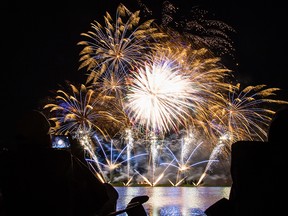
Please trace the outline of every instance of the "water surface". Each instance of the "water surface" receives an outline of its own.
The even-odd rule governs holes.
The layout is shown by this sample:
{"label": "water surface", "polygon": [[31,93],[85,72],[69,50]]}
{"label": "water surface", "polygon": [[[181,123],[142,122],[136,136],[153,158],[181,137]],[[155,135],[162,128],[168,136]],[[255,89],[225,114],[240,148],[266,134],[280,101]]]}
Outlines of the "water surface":
{"label": "water surface", "polygon": [[[145,203],[143,205],[147,212],[148,216],[205,216],[204,212],[207,208],[218,200],[224,197],[227,198],[229,197],[230,187],[115,187],[119,194],[119,198],[117,206],[118,210],[125,208],[126,206],[133,197],[141,195],[149,195],[149,200]],[[126,214],[121,214],[121,216],[128,215]]]}

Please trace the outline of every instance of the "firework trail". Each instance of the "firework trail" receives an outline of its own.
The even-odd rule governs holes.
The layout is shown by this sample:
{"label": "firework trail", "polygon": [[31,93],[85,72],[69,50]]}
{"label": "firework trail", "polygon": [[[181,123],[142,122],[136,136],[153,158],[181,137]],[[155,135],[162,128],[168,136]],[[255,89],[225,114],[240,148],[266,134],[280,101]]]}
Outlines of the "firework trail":
{"label": "firework trail", "polygon": [[[180,184],[180,183],[184,181],[187,176],[182,176],[180,179],[180,175],[187,171],[192,167],[202,164],[207,163],[206,168],[210,166],[211,163],[216,161],[215,158],[210,157],[208,160],[201,160],[194,163],[191,163],[192,159],[196,152],[203,143],[203,142],[198,143],[194,149],[190,150],[191,148],[191,142],[188,140],[184,141],[182,138],[180,152],[180,157],[178,158],[172,150],[167,146],[166,147],[166,148],[173,159],[170,163],[161,163],[161,165],[165,165],[177,168],[176,184],[172,184],[175,186]],[[176,164],[173,163],[175,160]],[[168,182],[172,183],[170,180]],[[207,171],[206,169],[205,172]]]}
{"label": "firework trail", "polygon": [[222,149],[224,145],[222,144],[220,144],[215,147],[210,155],[208,162],[203,173],[196,184],[197,187],[202,181],[205,176],[206,176],[207,172],[211,167],[212,163],[220,161],[217,159],[217,155],[218,157],[221,151],[221,147]]}

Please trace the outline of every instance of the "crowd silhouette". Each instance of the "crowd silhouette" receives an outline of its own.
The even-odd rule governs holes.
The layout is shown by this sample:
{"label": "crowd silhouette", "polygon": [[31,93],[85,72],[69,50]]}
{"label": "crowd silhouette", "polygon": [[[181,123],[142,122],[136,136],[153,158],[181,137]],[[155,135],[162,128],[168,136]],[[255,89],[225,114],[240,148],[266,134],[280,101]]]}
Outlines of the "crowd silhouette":
{"label": "crowd silhouette", "polygon": [[232,184],[229,196],[229,199],[223,198],[219,200],[205,210],[206,216],[252,216],[275,215],[283,215],[285,211],[286,207],[285,208],[286,201],[285,197],[287,193],[285,173],[287,162],[286,158],[287,150],[288,115],[288,107],[284,106],[275,113],[269,126],[268,135],[268,141],[264,142],[260,141],[239,141],[232,144],[231,155],[231,172]]}
{"label": "crowd silhouette", "polygon": [[35,110],[26,112],[17,122],[14,140],[1,150],[0,161],[0,210],[1,216],[37,215],[46,216],[56,215],[67,216],[96,216],[117,215],[124,211],[129,215],[147,215],[145,210],[142,204],[150,198],[145,195],[135,197],[128,203],[127,208],[123,209],[117,211],[117,200],[119,195],[116,189],[110,183],[102,183],[89,168],[84,156],[83,150],[76,141],[69,136],[71,143],[71,148],[52,148],[50,129],[50,123],[42,112]]}
{"label": "crowd silhouette", "polygon": [[[125,212],[129,215],[146,216],[147,214],[142,204],[150,198],[145,195],[136,196],[128,203],[125,209],[117,210],[117,202],[119,195],[117,191],[111,184],[101,182],[90,169],[84,156],[85,152],[76,140],[69,136],[71,147],[62,149],[51,148],[50,123],[40,111],[33,110],[24,114],[16,125],[15,140],[10,145],[2,148],[0,156],[0,213],[4,216],[34,215],[89,216],[113,216]],[[223,198],[219,200],[205,210],[206,216],[243,216],[278,215],[282,214],[285,208],[285,200],[282,196],[286,196],[285,176],[286,164],[286,132],[288,132],[288,107],[284,107],[276,112],[269,127],[267,142],[257,141],[237,141],[231,145],[231,165],[230,170],[232,181],[229,199]]]}

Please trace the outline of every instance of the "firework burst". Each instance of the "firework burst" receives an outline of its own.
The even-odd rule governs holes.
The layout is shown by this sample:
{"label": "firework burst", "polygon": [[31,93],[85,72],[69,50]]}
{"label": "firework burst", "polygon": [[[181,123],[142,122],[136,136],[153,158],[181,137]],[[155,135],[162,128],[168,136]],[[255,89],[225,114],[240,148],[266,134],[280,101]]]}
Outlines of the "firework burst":
{"label": "firework burst", "polygon": [[184,121],[185,117],[189,114],[188,110],[191,106],[191,100],[198,90],[194,88],[189,77],[182,74],[181,67],[172,60],[166,59],[163,57],[157,59],[150,64],[146,63],[145,68],[140,68],[133,75],[134,77],[128,92],[127,97],[126,110],[128,110],[128,115],[135,121],[142,125],[146,125],[146,129],[156,132],[161,131],[169,131],[171,128],[176,129],[178,124]]}
{"label": "firework burst", "polygon": [[140,68],[135,72],[128,90],[126,99],[126,108],[130,117],[141,125],[146,125],[146,129],[167,132],[171,129],[177,131],[179,126],[197,125],[202,127],[209,135],[209,130],[207,126],[209,108],[211,105],[219,103],[220,97],[217,93],[227,89],[229,85],[224,81],[229,76],[231,71],[220,64],[220,59],[212,56],[207,49],[203,48],[198,50],[192,49],[190,43],[171,36],[171,40],[164,41],[159,45],[157,50],[146,63],[145,67]]}
{"label": "firework burst", "polygon": [[[187,8],[181,8],[175,5],[169,1],[164,1],[162,9],[162,20],[161,24],[165,29],[170,28],[174,30],[174,34],[181,35],[186,37],[193,43],[196,48],[200,48],[205,47],[209,49],[215,53],[221,56],[225,54],[233,55],[234,49],[233,42],[228,34],[235,33],[235,30],[228,24],[214,18],[212,16],[209,12],[198,7],[194,7],[187,12]],[[182,15],[185,14],[185,16]],[[174,18],[177,17],[177,19]]]}
{"label": "firework burst", "polygon": [[218,122],[218,126],[222,134],[229,134],[230,138],[230,143],[240,140],[259,140],[263,141],[267,140],[267,133],[268,127],[272,117],[275,113],[275,109],[271,105],[287,104],[288,102],[283,100],[280,100],[273,98],[280,89],[278,88],[269,88],[265,85],[248,86],[242,89],[239,83],[236,85],[231,87],[227,97],[223,95],[221,96],[223,97],[222,104],[217,104],[221,107],[211,107],[211,110],[215,109],[214,114],[217,114]]}
{"label": "firework burst", "polygon": [[115,117],[109,111],[105,105],[109,99],[98,94],[93,90],[86,87],[85,85],[81,84],[80,89],[79,89],[72,84],[69,84],[72,93],[66,92],[63,90],[57,90],[57,94],[55,98],[55,103],[50,103],[45,105],[43,109],[49,109],[53,113],[49,119],[55,122],[55,127],[52,128],[53,133],[58,134],[67,134],[69,133],[75,136],[78,136],[82,134],[88,135],[92,135],[96,130],[106,137],[107,133],[103,122],[115,123],[119,123],[119,120]]}
{"label": "firework burst", "polygon": [[104,27],[98,22],[91,23],[92,30],[87,33],[81,33],[89,40],[85,40],[78,43],[79,45],[83,45],[84,47],[80,54],[82,56],[80,59],[81,64],[79,68],[80,69],[87,66],[87,70],[91,72],[87,79],[87,82],[92,81],[97,81],[99,77],[102,78],[114,72],[116,76],[126,76],[126,75],[130,68],[134,68],[134,66],[141,64],[146,58],[150,50],[153,49],[153,42],[158,38],[164,37],[163,33],[158,32],[158,29],[152,26],[153,20],[148,20],[140,24],[140,11],[132,12],[127,9],[123,4],[120,4],[117,9],[116,13],[115,24],[110,14],[107,11],[104,17],[105,23]]}

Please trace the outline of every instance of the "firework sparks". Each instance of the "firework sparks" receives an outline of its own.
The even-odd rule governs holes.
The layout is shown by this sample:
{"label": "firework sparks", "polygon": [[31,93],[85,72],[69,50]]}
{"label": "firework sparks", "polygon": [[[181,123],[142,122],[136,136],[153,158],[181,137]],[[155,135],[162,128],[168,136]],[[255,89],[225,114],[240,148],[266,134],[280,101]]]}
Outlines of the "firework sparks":
{"label": "firework sparks", "polygon": [[[161,25],[165,28],[170,28],[175,30],[174,33],[183,35],[188,38],[197,48],[205,47],[216,53],[220,56],[226,54],[232,55],[235,50],[233,46],[233,42],[228,34],[235,33],[235,29],[234,29],[228,24],[216,19],[207,11],[200,8],[196,7],[189,9],[189,12],[185,11],[189,8],[181,8],[176,6],[168,1],[164,1],[162,9],[162,21]],[[174,18],[177,17],[177,20]],[[185,16],[182,15],[185,14]]]}
{"label": "firework sparks", "polygon": [[80,89],[76,88],[74,85],[70,84],[70,87],[72,91],[72,94],[66,92],[62,90],[58,90],[55,98],[57,102],[53,103],[50,103],[44,106],[44,109],[50,109],[52,117],[48,118],[53,121],[54,121],[56,126],[52,129],[53,133],[60,134],[66,134],[71,133],[74,137],[83,134],[87,135],[92,134],[96,131],[100,132],[102,135],[106,136],[105,129],[102,129],[101,124],[106,121],[119,123],[119,120],[112,115],[106,108],[103,104],[103,100],[106,100],[101,95],[97,95],[95,91],[86,87],[85,85],[81,85]]}
{"label": "firework sparks", "polygon": [[[183,125],[189,120],[194,122],[191,124],[200,124],[196,122],[205,122],[207,114],[210,104],[216,103],[219,98],[217,92],[226,89],[228,85],[223,80],[231,71],[219,64],[219,58],[206,57],[207,50],[203,48],[199,50],[192,50],[189,44],[181,46],[181,42],[164,42],[158,49],[144,67],[139,68],[133,75],[127,94],[127,99],[126,108],[131,118],[142,125],[146,125],[146,129],[166,132],[173,128],[176,132],[179,125]],[[189,118],[192,114],[193,118]]]}
{"label": "firework sparks", "polygon": [[[191,160],[197,150],[202,144],[202,142],[196,145],[196,146],[186,157],[184,156],[188,153],[185,151],[184,153],[182,149],[187,150],[182,147],[186,145],[191,145],[191,143],[186,143],[187,141],[182,141],[181,148],[181,152],[179,160],[175,154],[174,154],[170,148],[166,146],[166,148],[172,157],[174,159],[169,163],[163,163],[160,165],[165,165],[177,168],[177,170],[176,183],[172,185],[178,185],[188,176],[184,176],[184,178],[182,175],[186,172],[192,167],[202,164],[207,163],[206,169],[208,169],[213,162],[215,162],[219,161],[214,158],[209,158],[209,160],[204,160],[198,161],[194,163],[191,163]],[[172,162],[174,162],[175,160],[176,164]],[[182,176],[183,177],[181,179],[180,176]]]}
{"label": "firework sparks", "polygon": [[[107,154],[104,148],[104,145],[100,142],[98,142],[101,150],[101,154],[103,154],[102,160],[99,160],[98,157],[94,158],[91,159],[94,159],[90,162],[94,162],[102,175],[107,181],[112,182],[113,182],[114,178],[113,172],[118,169],[120,170],[123,166],[123,164],[127,164],[125,165],[128,166],[128,163],[134,159],[141,156],[145,156],[148,154],[146,153],[133,155],[132,157],[131,154],[128,158],[128,155],[124,153],[126,152],[128,147],[129,149],[129,144],[127,145],[122,149],[115,148],[114,144],[112,139],[111,141],[109,150],[110,158]],[[131,177],[127,173],[127,177],[128,181],[127,182],[131,181]],[[116,172],[120,175],[120,171]],[[107,170],[110,173],[106,174]],[[127,169],[130,171],[130,168]]]}
{"label": "firework sparks", "polygon": [[248,86],[241,90],[239,82],[237,85],[233,86],[232,85],[227,98],[223,95],[222,104],[217,104],[221,106],[212,108],[217,110],[215,113],[218,115],[219,121],[218,127],[219,125],[223,134],[229,133],[230,141],[231,143],[240,140],[258,140],[265,141],[267,138],[267,133],[268,127],[272,117],[275,113],[275,111],[271,105],[272,104],[276,105],[279,104],[287,104],[288,102],[283,100],[275,99],[272,97],[276,95],[276,91],[281,90],[278,88],[268,88],[264,85]]}
{"label": "firework sparks", "polygon": [[189,102],[191,97],[195,91],[189,77],[183,76],[178,65],[173,62],[168,60],[156,61],[150,65],[146,64],[145,68],[141,68],[134,74],[134,78],[127,94],[127,102],[126,107],[132,119],[141,124],[146,125],[146,128],[155,131],[168,131],[171,127],[176,129],[177,123],[182,122],[188,114],[187,110],[190,106],[191,102]]}
{"label": "firework sparks", "polygon": [[[214,56],[215,50],[219,50],[221,55],[233,51],[232,43],[228,36],[227,31],[234,31],[231,27],[220,21],[205,18],[206,12],[199,10],[193,15],[173,24],[173,15],[177,13],[179,9],[168,1],[164,1],[162,25],[156,26],[153,19],[140,23],[140,11],[131,12],[122,3],[117,7],[115,21],[107,11],[104,17],[105,26],[96,21],[91,24],[92,30],[81,34],[88,39],[77,44],[84,46],[80,54],[80,69],[87,67],[88,76],[86,84],[92,82],[89,88],[82,83],[79,88],[71,84],[68,92],[58,89],[54,102],[46,104],[43,109],[50,109],[48,118],[56,123],[51,129],[51,134],[70,134],[77,138],[88,153],[97,166],[96,174],[103,181],[107,180],[106,170],[113,173],[126,163],[128,180],[127,185],[130,184],[135,173],[139,174],[149,185],[154,186],[164,179],[164,174],[168,167],[174,167],[180,173],[188,172],[191,167],[205,163],[207,164],[204,172],[195,186],[199,185],[216,159],[225,147],[238,140],[266,140],[268,127],[275,110],[269,105],[288,104],[287,101],[270,99],[280,88],[268,88],[264,85],[249,86],[240,91],[240,83],[234,86],[231,71],[221,64],[221,59]],[[191,158],[197,148],[191,152],[191,145],[188,139],[176,144],[182,150],[180,159],[166,146],[173,159],[167,164],[165,152],[159,152],[160,143],[156,139],[161,136],[165,139],[191,127],[198,136],[196,143],[202,143],[214,149],[208,160],[202,160],[191,164]],[[108,142],[111,137],[122,139],[127,128],[134,132],[126,138],[127,146],[119,152],[116,158],[112,158],[113,150],[111,141],[110,160],[97,137],[99,132]],[[130,155],[137,148],[134,144],[134,140],[146,148],[151,156],[152,162],[148,161],[145,168],[141,167],[141,173],[135,169],[132,177],[128,174],[132,169],[129,160],[137,158]],[[160,157],[164,162],[160,164],[169,166],[155,179],[156,161],[160,162]],[[152,178],[151,182],[144,174],[152,164]],[[96,154],[96,143],[104,156],[104,162]],[[181,177],[177,176],[175,187],[182,183],[188,176]],[[149,142],[146,135],[150,133],[156,135]],[[119,161],[126,148],[127,158]],[[153,14],[146,6],[142,4],[147,13]],[[181,33],[176,30],[181,28]]]}
{"label": "firework sparks", "polygon": [[[95,82],[100,77],[106,76],[113,72],[120,77],[126,75],[130,68],[134,68],[134,66],[142,63],[146,58],[150,49],[154,49],[152,43],[156,41],[153,39],[164,37],[164,33],[156,32],[159,30],[152,26],[153,20],[149,20],[139,25],[140,19],[140,11],[132,12],[127,9],[123,4],[120,4],[117,9],[116,13],[115,24],[110,14],[107,11],[104,17],[105,23],[105,28],[97,21],[91,24],[93,31],[89,31],[88,33],[82,33],[82,35],[89,39],[78,43],[80,45],[85,46],[81,52],[82,57],[80,59],[81,64],[79,68],[80,69],[87,66],[89,71],[91,72],[86,82],[93,80]],[[129,17],[126,20],[125,17]]]}

